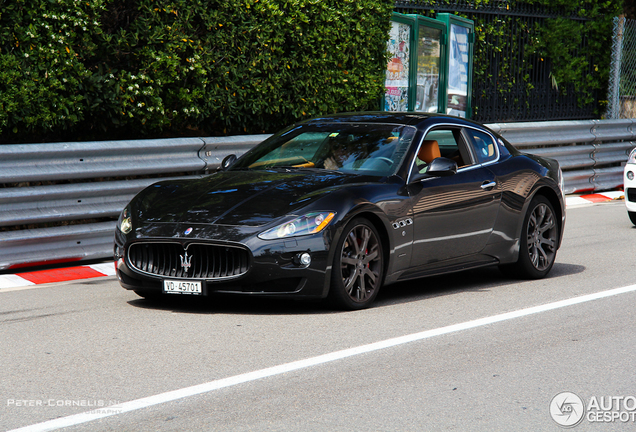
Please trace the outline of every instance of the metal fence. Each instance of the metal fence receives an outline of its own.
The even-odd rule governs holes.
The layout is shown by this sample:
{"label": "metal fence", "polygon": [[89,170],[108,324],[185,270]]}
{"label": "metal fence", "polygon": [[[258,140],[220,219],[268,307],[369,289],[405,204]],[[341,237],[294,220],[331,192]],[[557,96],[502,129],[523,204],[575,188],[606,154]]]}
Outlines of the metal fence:
{"label": "metal fence", "polygon": [[612,59],[610,71],[607,118],[613,119],[628,118],[636,118],[636,20],[629,20],[623,17],[616,17],[614,20],[614,25],[612,49]]}
{"label": "metal fence", "polygon": [[[566,120],[598,118],[596,102],[581,104],[582,94],[580,86],[555,82],[552,75],[553,67],[551,60],[535,51],[536,40],[540,39],[547,23],[558,18],[564,18],[570,21],[584,23],[587,19],[567,11],[553,4],[531,4],[524,2],[492,1],[484,2],[465,0],[396,0],[394,11],[402,13],[413,13],[432,17],[441,12],[453,13],[458,12],[475,22],[475,29],[478,39],[474,46],[474,75],[472,97],[473,119],[483,122]],[[589,39],[582,34],[579,46],[572,54],[577,56],[589,50]],[[595,60],[587,55],[586,72],[590,77],[595,75]],[[589,95],[593,101],[605,98],[595,89]]]}
{"label": "metal fence", "polygon": [[[196,138],[157,140],[11,145],[0,145],[0,270],[51,263],[106,258],[112,255],[115,220],[123,207],[138,191],[157,180],[202,175],[216,169],[225,155],[232,153],[240,155],[264,139],[268,135],[255,135],[218,138]],[[489,125],[521,150],[556,158],[563,166],[566,192],[589,191],[615,188],[622,185],[622,166],[632,148],[636,147],[636,119],[629,120],[522,123],[501,123]]]}

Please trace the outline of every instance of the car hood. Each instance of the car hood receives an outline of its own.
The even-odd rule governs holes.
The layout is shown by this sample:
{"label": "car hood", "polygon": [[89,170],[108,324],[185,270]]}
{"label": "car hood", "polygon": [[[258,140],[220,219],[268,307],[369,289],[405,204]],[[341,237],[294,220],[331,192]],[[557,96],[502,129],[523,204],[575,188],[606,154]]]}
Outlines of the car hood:
{"label": "car hood", "polygon": [[328,193],[349,184],[378,180],[374,177],[345,174],[334,172],[312,172],[301,170],[295,170],[290,172],[278,171],[227,171],[196,179],[163,181],[150,186],[138,194],[131,204],[131,209],[139,221],[147,223],[177,223],[258,226],[267,224],[287,214],[292,214]]}

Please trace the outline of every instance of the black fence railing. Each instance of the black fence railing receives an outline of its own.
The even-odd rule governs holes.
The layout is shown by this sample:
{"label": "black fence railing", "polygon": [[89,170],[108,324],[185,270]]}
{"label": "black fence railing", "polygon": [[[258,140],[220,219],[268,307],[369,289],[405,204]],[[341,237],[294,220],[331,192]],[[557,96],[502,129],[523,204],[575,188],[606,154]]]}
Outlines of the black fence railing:
{"label": "black fence railing", "polygon": [[[533,45],[547,20],[561,18],[583,22],[586,18],[572,16],[546,6],[503,1],[492,1],[476,5],[474,1],[458,0],[447,1],[442,0],[406,1],[395,1],[395,11],[401,13],[413,13],[431,17],[438,13],[457,13],[475,22],[476,39],[474,49],[474,67],[472,100],[473,119],[484,122],[531,121],[589,119],[599,118],[597,101],[601,95],[598,89],[583,95],[574,84],[561,84],[554,78],[550,59],[536,52]],[[578,54],[586,51],[588,44],[587,38],[582,35]],[[589,73],[593,74],[594,61],[588,61]]]}

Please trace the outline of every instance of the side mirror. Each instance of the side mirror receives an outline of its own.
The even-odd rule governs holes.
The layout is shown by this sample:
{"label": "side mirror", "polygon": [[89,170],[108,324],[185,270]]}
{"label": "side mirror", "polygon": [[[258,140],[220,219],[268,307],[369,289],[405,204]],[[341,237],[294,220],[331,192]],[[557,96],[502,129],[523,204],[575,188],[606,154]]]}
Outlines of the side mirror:
{"label": "side mirror", "polygon": [[453,175],[457,173],[458,166],[456,162],[450,159],[443,157],[439,157],[430,162],[425,173],[418,173],[414,176],[412,181],[415,182],[426,178],[439,177],[444,177]]}
{"label": "side mirror", "polygon": [[432,176],[448,176],[456,174],[458,167],[456,162],[450,159],[442,157],[439,157],[430,162],[426,173]]}
{"label": "side mirror", "polygon": [[233,154],[230,154],[223,159],[219,168],[219,170],[225,171],[231,167],[236,161],[237,160],[237,156]]}

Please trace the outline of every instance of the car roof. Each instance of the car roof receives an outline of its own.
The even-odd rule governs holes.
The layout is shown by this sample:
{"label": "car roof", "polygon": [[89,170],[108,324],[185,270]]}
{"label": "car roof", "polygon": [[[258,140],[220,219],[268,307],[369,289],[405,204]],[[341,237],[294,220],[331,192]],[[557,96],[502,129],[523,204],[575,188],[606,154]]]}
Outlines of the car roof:
{"label": "car roof", "polygon": [[316,117],[301,123],[304,124],[329,123],[343,122],[341,123],[377,123],[415,126],[421,129],[426,127],[432,123],[447,123],[461,125],[470,125],[483,127],[483,125],[463,118],[442,114],[411,112],[365,112],[343,113],[333,115]]}

